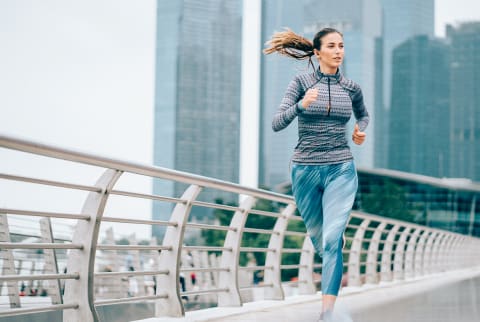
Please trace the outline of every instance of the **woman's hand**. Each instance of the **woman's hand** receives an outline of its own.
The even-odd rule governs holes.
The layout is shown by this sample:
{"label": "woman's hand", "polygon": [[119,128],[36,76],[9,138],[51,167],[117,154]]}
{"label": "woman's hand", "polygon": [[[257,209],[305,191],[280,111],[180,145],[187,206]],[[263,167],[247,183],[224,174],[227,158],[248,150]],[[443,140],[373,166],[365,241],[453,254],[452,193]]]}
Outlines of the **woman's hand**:
{"label": "woman's hand", "polygon": [[307,109],[311,103],[315,101],[317,99],[318,93],[319,90],[316,88],[312,88],[308,90],[307,91],[305,95],[302,100],[301,104],[304,109]]}
{"label": "woman's hand", "polygon": [[359,130],[359,128],[358,124],[355,124],[355,126],[354,131],[352,135],[352,139],[355,144],[360,145],[364,142],[366,137],[366,133]]}

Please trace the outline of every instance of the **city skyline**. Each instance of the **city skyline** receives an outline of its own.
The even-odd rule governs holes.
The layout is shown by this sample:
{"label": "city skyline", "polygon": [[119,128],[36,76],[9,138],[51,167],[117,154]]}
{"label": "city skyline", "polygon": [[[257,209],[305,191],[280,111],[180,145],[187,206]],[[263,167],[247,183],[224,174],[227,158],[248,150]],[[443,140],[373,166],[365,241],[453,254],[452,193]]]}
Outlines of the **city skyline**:
{"label": "city skyline", "polygon": [[[0,38],[5,49],[0,52],[1,71],[0,84],[4,90],[0,98],[0,109],[2,117],[2,133],[112,157],[153,164],[153,115],[156,2],[152,0],[133,3],[129,1],[87,1],[74,3],[58,1],[14,1],[2,0],[0,4]],[[458,1],[454,4],[443,1],[443,21],[480,20],[480,4],[476,1]],[[16,160],[0,150],[3,164],[14,171]],[[142,191],[150,191],[150,181],[128,183]],[[55,173],[60,169],[48,168],[43,171]],[[436,30],[437,35],[445,29],[444,25]],[[39,165],[31,163],[32,172]]]}

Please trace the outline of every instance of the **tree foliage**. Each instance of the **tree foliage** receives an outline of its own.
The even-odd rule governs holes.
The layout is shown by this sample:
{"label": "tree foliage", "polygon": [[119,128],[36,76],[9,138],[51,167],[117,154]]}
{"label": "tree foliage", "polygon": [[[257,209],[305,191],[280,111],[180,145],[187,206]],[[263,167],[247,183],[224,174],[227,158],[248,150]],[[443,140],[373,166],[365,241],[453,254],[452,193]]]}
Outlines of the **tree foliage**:
{"label": "tree foliage", "polygon": [[408,202],[406,189],[390,180],[386,180],[381,184],[371,185],[369,193],[363,192],[361,195],[361,210],[373,214],[410,222],[417,222],[415,216],[415,211],[412,210]]}
{"label": "tree foliage", "polygon": [[[253,214],[249,214],[246,220],[245,227],[258,229],[273,230],[277,219],[276,217]],[[267,248],[270,240],[270,234],[244,232],[242,236],[242,247]],[[215,230],[203,230],[202,235],[207,246],[223,246],[227,232]],[[254,209],[275,213],[280,213],[283,205],[267,200],[261,199],[256,202]],[[229,226],[234,212],[217,208],[214,212],[215,219],[219,225],[225,226]],[[284,239],[283,248],[301,248],[303,243],[303,238],[298,236],[289,236]],[[300,254],[288,253],[283,255],[282,260],[283,265],[299,264]],[[305,231],[303,222],[299,221],[291,221],[288,226],[288,230],[295,231]],[[252,252],[257,265],[265,265],[266,252]],[[284,270],[282,273],[282,280],[288,280],[293,277],[298,275],[298,270]],[[248,254],[243,252],[240,258],[240,265],[245,266],[249,259]],[[217,199],[215,202],[219,204],[223,204],[223,200]],[[230,203],[231,207],[237,205]]]}

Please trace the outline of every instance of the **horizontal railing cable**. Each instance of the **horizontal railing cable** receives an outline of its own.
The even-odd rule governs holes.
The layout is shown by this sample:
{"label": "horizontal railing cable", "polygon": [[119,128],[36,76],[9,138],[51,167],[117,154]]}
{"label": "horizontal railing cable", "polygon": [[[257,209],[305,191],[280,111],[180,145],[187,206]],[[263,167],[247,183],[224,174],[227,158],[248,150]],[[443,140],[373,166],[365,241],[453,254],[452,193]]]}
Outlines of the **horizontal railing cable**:
{"label": "horizontal railing cable", "polygon": [[73,219],[90,220],[91,216],[84,214],[70,214],[66,213],[48,212],[37,211],[18,209],[4,208],[0,208],[0,215],[1,213],[5,214],[18,215],[28,216],[41,217],[59,218],[66,219]]}
{"label": "horizontal railing cable", "polygon": [[43,179],[26,177],[22,176],[15,175],[1,174],[0,172],[0,179],[12,180],[13,181],[26,182],[45,185],[72,189],[88,191],[100,193],[103,191],[100,189],[98,187],[74,184],[63,182]]}

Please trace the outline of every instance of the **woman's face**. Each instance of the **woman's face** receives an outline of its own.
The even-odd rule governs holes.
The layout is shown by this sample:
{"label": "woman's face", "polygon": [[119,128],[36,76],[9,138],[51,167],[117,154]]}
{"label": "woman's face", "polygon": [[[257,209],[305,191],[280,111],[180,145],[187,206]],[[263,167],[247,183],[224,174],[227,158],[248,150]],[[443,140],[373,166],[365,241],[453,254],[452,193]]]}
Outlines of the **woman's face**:
{"label": "woman's face", "polygon": [[322,71],[327,70],[326,72],[335,71],[342,63],[344,56],[344,50],[343,37],[339,33],[333,32],[335,33],[330,33],[321,38],[321,46],[320,50],[314,50],[315,53],[319,61]]}

